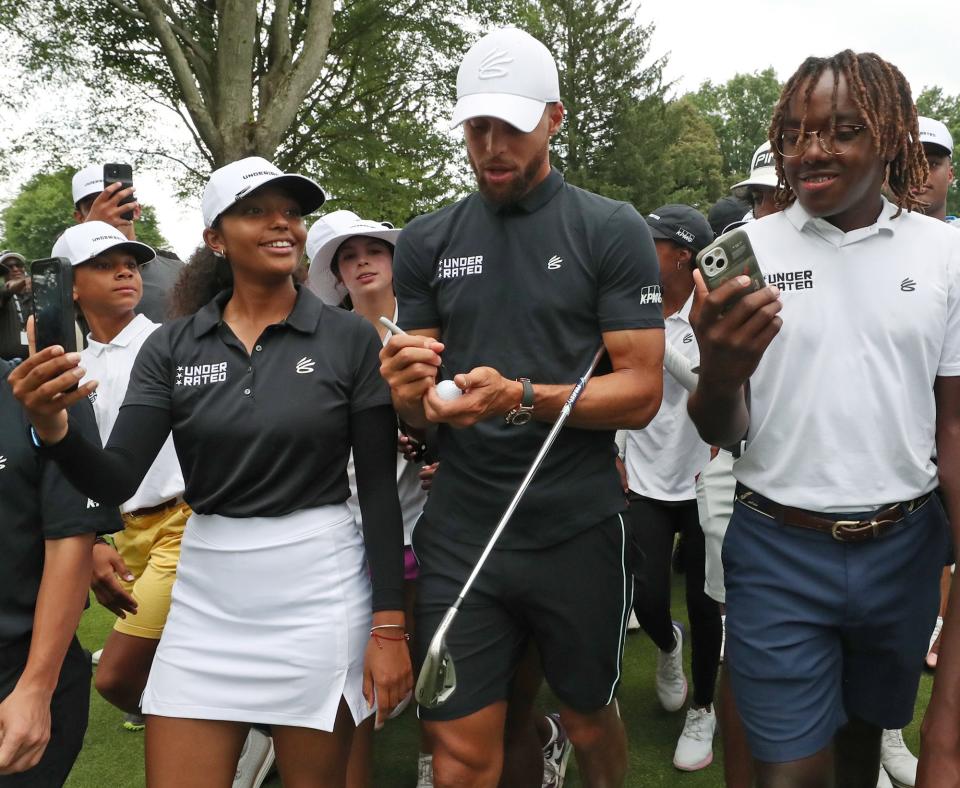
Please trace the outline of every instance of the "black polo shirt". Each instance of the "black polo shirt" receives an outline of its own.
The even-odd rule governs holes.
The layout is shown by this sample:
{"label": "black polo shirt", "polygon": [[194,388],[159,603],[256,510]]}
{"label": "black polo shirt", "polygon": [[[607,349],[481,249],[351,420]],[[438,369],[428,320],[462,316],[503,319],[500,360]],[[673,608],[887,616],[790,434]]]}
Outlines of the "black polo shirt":
{"label": "black polo shirt", "polygon": [[250,356],[221,317],[232,291],[225,291],[194,315],[167,322],[146,340],[135,362],[123,406],[138,405],[168,409],[176,449],[186,482],[185,499],[197,513],[240,517],[281,515],[302,509],[346,501],[350,494],[346,471],[350,445],[349,422],[360,410],[390,404],[389,390],[379,374],[380,340],[374,327],[357,314],[326,306],[306,288],[299,288],[294,308],[285,321],[265,328]]}
{"label": "black polo shirt", "polygon": [[[633,207],[570,186],[556,169],[517,205],[503,210],[476,193],[439,211],[413,220],[400,234],[394,258],[394,281],[403,329],[439,328],[445,346],[444,365],[453,374],[489,365],[508,378],[529,377],[534,383],[571,384],[584,372],[602,339],[602,332],[663,327],[657,255],[647,224]],[[439,428],[440,463],[425,510],[430,522],[468,543],[484,544],[518,486],[552,425],[534,421],[515,427],[496,417],[468,429]],[[533,548],[556,543],[625,508],[615,464],[614,431],[567,428],[562,431],[499,543],[506,548]],[[606,357],[596,371],[598,375],[611,371]]]}
{"label": "black polo shirt", "polygon": [[[64,477],[53,461],[42,458],[34,448],[28,436],[29,423],[19,403],[13,396],[7,377],[15,364],[0,359],[0,647],[28,638],[32,631],[35,607],[44,565],[44,541],[91,533],[112,533],[123,528],[118,509],[97,504],[76,490]],[[92,409],[88,401],[84,400],[70,409],[71,430],[76,430],[88,440],[99,446],[99,438]]]}

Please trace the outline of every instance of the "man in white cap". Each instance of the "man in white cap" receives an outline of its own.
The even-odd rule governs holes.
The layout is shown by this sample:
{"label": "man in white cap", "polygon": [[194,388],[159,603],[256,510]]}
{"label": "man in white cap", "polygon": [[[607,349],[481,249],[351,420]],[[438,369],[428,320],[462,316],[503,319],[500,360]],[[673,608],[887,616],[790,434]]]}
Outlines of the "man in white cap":
{"label": "man in white cap", "polygon": [[[533,692],[524,704],[512,697],[518,665],[531,642],[536,645],[545,678],[561,703],[560,719],[574,745],[584,786],[620,786],[626,775],[626,738],[614,699],[620,676],[623,641],[632,595],[623,522],[624,495],[615,464],[614,428],[642,429],[659,409],[662,393],[663,321],[657,257],[648,226],[633,207],[571,187],[549,163],[549,142],[564,120],[556,66],[546,46],[522,31],[510,27],[487,34],[467,52],[459,68],[453,126],[461,125],[479,192],[437,212],[414,220],[401,232],[393,261],[401,327],[412,334],[392,338],[381,353],[382,372],[391,386],[395,408],[411,430],[438,423],[440,465],[412,542],[421,566],[416,649],[421,659],[446,609],[454,601],[578,378],[601,343],[608,353],[541,466],[446,637],[459,677],[456,691],[442,706],[419,709],[434,744],[434,785],[469,786],[560,784],[562,773],[545,776],[531,715]],[[434,389],[441,358],[463,394],[443,401]],[[505,727],[509,772],[502,777]]]}
{"label": "man in white cap", "polygon": [[15,252],[3,250],[0,254],[0,276],[4,277],[0,290],[0,359],[26,358],[28,354],[26,323],[32,308],[31,280],[27,274],[25,257]]}
{"label": "man in white cap", "polygon": [[[123,183],[113,183],[104,189],[103,164],[93,163],[75,173],[72,180],[72,197],[74,205],[74,218],[76,222],[101,221],[116,228],[130,241],[136,241],[135,222],[141,218],[141,207],[135,198],[132,202],[122,203],[125,198],[134,197],[135,188],[131,187],[124,188]],[[157,324],[169,318],[169,297],[184,264],[169,253],[158,252],[152,261],[142,267],[143,294],[136,311]]]}
{"label": "man in white cap", "polygon": [[731,189],[734,195],[745,200],[750,203],[752,211],[752,218],[759,219],[778,211],[774,198],[778,180],[774,158],[769,141],[764,141],[755,151],[752,158],[749,177],[735,184]]}
{"label": "man in white cap", "polygon": [[954,170],[952,165],[953,139],[948,127],[942,121],[918,115],[919,133],[929,168],[929,175],[925,184],[917,193],[920,199],[929,204],[924,214],[953,224],[960,229],[957,216],[947,216],[947,198],[949,190],[954,181]]}

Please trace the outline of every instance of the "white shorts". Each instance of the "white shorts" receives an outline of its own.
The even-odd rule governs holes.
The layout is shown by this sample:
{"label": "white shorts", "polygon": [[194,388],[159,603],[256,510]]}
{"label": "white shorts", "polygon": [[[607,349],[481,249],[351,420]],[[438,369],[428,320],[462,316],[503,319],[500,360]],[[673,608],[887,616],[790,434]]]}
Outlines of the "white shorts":
{"label": "white shorts", "polygon": [[332,732],[341,698],[345,698],[356,725],[371,714],[362,695],[363,664],[371,623],[371,592],[363,544],[346,505],[330,505],[276,517],[231,518],[218,515],[191,515],[185,530],[170,611],[142,699],[143,713],[161,716],[297,726]]}
{"label": "white shorts", "polygon": [[728,524],[733,511],[736,485],[732,471],[734,459],[730,452],[722,450],[707,465],[697,478],[696,490],[699,518],[705,538],[706,557],[705,594],[719,603],[725,603],[725,587],[721,551]]}

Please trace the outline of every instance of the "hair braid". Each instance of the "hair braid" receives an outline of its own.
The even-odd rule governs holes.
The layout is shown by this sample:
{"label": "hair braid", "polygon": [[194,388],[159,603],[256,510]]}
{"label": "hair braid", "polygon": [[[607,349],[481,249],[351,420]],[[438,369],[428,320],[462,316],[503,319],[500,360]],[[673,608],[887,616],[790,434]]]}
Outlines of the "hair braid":
{"label": "hair braid", "polygon": [[801,130],[805,131],[806,114],[813,91],[822,74],[829,68],[833,73],[832,114],[829,130],[834,131],[840,75],[845,78],[849,95],[869,133],[873,149],[886,163],[885,181],[898,206],[897,216],[904,207],[909,211],[926,205],[913,196],[913,190],[924,183],[928,175],[927,163],[919,137],[918,120],[909,85],[900,70],[874,53],[856,53],[847,49],[829,58],[808,57],[787,82],[776,105],[768,132],[779,181],[775,196],[779,206],[784,207],[792,203],[796,196],[784,176],[783,157],[779,150],[779,141],[783,131],[787,107],[802,88],[802,108]]}

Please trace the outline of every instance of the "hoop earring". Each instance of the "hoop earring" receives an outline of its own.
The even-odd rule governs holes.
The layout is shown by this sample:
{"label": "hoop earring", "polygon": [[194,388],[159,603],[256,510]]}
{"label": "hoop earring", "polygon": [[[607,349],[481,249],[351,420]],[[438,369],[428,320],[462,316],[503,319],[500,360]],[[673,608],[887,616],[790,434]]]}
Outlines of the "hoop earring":
{"label": "hoop earring", "polygon": [[218,249],[212,250],[215,257],[223,259],[225,256],[222,250]]}

